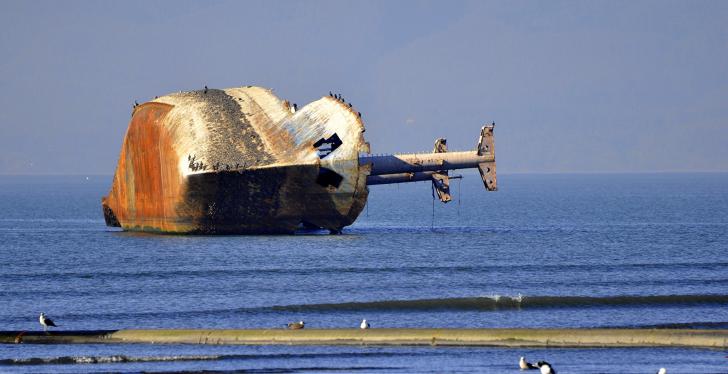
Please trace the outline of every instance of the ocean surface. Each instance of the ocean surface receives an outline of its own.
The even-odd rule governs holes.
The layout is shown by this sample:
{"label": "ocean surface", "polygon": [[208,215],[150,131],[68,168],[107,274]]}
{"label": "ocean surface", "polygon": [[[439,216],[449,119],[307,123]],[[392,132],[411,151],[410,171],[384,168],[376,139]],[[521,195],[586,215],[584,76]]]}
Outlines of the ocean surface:
{"label": "ocean surface", "polygon": [[[486,192],[477,174],[466,173],[464,179],[452,181],[453,202],[433,205],[429,183],[371,187],[368,207],[342,235],[313,232],[290,236],[187,236],[128,233],[105,227],[99,200],[110,188],[111,176],[0,176],[0,330],[41,330],[37,317],[42,310],[63,329],[184,328],[282,328],[287,322],[303,319],[310,328],[356,327],[364,317],[375,327],[637,327],[728,328],[728,174],[499,174],[499,192]],[[513,348],[234,346],[156,345],[0,345],[0,372],[139,372],[208,371],[267,373],[354,372],[369,373],[518,372],[518,357],[550,361],[559,373],[652,373],[665,366],[669,373],[728,373],[728,351],[666,348],[613,349],[535,349]]]}

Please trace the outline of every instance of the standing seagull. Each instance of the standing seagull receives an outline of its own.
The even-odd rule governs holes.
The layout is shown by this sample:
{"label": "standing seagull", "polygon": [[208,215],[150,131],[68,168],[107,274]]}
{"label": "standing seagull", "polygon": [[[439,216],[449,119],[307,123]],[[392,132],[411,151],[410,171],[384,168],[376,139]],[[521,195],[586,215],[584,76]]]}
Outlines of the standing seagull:
{"label": "standing seagull", "polygon": [[556,374],[556,370],[552,368],[552,367],[548,362],[544,361],[538,361],[537,364],[540,370],[541,374]]}
{"label": "standing seagull", "polygon": [[39,317],[39,321],[42,326],[43,326],[45,332],[46,330],[47,332],[48,327],[57,327],[57,325],[50,319],[46,317],[44,313],[41,312]]}
{"label": "standing seagull", "polygon": [[538,369],[538,367],[526,361],[524,357],[522,356],[521,355],[519,362],[519,366],[521,370],[536,369]]}
{"label": "standing seagull", "polygon": [[363,319],[360,325],[360,328],[363,329],[368,329],[370,328],[370,324],[368,323],[366,319]]}

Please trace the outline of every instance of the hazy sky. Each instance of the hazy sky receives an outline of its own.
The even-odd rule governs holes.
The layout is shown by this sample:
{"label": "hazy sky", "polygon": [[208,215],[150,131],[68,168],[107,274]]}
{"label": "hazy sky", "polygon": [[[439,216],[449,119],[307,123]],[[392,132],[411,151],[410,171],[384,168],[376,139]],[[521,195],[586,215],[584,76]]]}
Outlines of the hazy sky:
{"label": "hazy sky", "polygon": [[728,1],[624,1],[413,2],[295,1],[278,2],[150,1],[5,1],[0,4],[0,174],[113,174],[134,99],[141,102],[166,93],[204,87],[224,88],[252,84],[274,88],[276,93],[301,105],[334,91],[341,93],[362,112],[373,152],[430,151],[435,138],[448,137],[450,149],[473,149],[481,124],[495,120],[498,172],[701,171],[728,171]]}

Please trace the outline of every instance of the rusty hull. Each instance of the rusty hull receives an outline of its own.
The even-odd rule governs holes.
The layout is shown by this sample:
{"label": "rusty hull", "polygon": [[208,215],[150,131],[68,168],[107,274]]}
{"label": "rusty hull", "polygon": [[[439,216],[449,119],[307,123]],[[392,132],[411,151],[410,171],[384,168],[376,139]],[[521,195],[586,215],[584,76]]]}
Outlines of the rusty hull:
{"label": "rusty hull", "polygon": [[[313,102],[294,112],[289,104],[265,88],[249,86],[222,90],[215,89],[176,93],[158,98],[135,108],[124,140],[110,193],[101,200],[107,225],[121,227],[125,230],[176,233],[220,234],[271,233],[292,233],[302,224],[338,232],[345,226],[352,224],[364,207],[368,193],[366,185],[369,167],[358,163],[358,154],[369,149],[363,138],[364,127],[358,115],[346,104],[327,96]],[[324,158],[313,144],[320,140],[331,138],[336,133],[342,144]]]}

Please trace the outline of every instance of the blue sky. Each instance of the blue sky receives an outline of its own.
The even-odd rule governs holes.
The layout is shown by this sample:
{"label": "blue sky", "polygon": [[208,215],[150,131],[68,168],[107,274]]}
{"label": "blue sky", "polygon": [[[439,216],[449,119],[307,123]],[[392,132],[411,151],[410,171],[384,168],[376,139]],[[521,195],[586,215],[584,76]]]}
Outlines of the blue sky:
{"label": "blue sky", "polygon": [[173,2],[7,1],[0,4],[0,174],[113,174],[132,104],[174,91],[211,87],[222,88],[252,84],[266,86],[300,105],[332,92],[340,92],[362,112],[373,152],[430,151],[435,138],[447,137],[451,149],[473,149],[481,124],[496,121],[496,147],[499,172],[629,172],[652,171],[728,171],[728,1],[681,1],[472,2],[346,1],[177,1]]}

